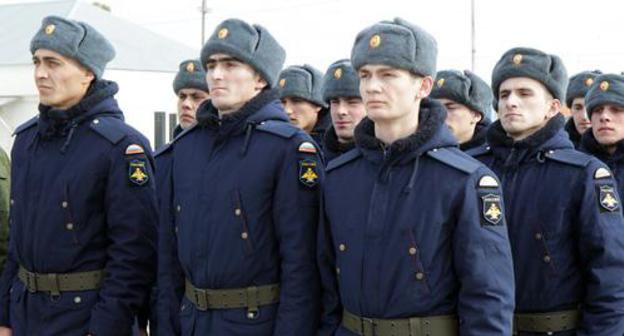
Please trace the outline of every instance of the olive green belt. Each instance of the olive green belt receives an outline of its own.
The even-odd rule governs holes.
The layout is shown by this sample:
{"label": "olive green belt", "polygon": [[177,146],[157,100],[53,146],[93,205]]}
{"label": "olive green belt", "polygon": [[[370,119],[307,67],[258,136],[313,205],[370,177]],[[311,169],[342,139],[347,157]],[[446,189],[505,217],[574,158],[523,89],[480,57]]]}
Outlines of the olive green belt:
{"label": "olive green belt", "polygon": [[521,314],[514,314],[514,333],[522,332],[549,333],[567,331],[576,329],[580,322],[580,312],[577,310],[569,310],[565,311],[541,313]]}
{"label": "olive green belt", "polygon": [[259,306],[274,304],[279,302],[280,289],[279,284],[274,284],[259,286],[254,286],[245,288],[227,289],[203,289],[197,288],[186,278],[185,285],[185,296],[196,306],[198,310],[205,311],[209,309],[223,309],[244,308],[248,308],[248,317],[252,318],[257,314]]}
{"label": "olive green belt", "polygon": [[459,324],[456,316],[452,315],[445,315],[425,317],[417,317],[397,319],[382,319],[366,318],[355,315],[343,309],[342,325],[350,331],[358,335],[365,336],[455,336],[459,334]]}
{"label": "olive green belt", "polygon": [[53,295],[59,295],[63,292],[68,291],[79,291],[100,289],[105,275],[104,270],[100,270],[84,272],[67,273],[63,274],[59,273],[51,273],[43,274],[31,272],[20,265],[18,272],[18,277],[25,286],[29,292],[49,292]]}

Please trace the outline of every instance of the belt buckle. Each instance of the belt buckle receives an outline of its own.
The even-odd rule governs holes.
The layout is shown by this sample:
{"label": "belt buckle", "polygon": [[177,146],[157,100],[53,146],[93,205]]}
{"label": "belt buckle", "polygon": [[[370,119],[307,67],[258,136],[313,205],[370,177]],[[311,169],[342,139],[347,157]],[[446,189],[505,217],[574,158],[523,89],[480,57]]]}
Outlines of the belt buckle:
{"label": "belt buckle", "polygon": [[29,271],[25,271],[26,279],[26,287],[28,291],[28,292],[33,293],[37,292],[37,281],[36,274]]}
{"label": "belt buckle", "polygon": [[195,297],[195,301],[196,303],[197,309],[201,311],[205,311],[208,310],[208,300],[207,291],[204,289],[193,288],[193,293]]}
{"label": "belt buckle", "polygon": [[[362,335],[366,336],[370,335],[371,336],[376,336],[376,324],[374,320],[370,318],[361,317],[360,323],[361,325]],[[370,330],[370,334],[366,332],[368,331],[366,330]],[[367,325],[371,326],[369,327],[371,328],[367,328]]]}

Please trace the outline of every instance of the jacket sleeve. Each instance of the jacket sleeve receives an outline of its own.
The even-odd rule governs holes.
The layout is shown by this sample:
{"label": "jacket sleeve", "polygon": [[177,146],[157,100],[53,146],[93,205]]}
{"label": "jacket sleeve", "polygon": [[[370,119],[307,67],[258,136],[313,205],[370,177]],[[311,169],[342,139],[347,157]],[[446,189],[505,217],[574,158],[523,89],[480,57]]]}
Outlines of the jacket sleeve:
{"label": "jacket sleeve", "polygon": [[[155,248],[157,212],[152,159],[148,146],[139,140],[128,137],[112,149],[105,198],[105,210],[107,221],[107,236],[110,244],[107,250],[108,259],[105,268],[106,276],[99,294],[98,301],[92,310],[89,332],[96,336],[118,335],[121,330],[130,329],[134,317],[140,308],[149,292],[155,277],[156,252]],[[125,149],[132,144],[143,144],[145,153],[128,155]],[[147,177],[132,179],[130,171],[130,163],[137,165]]]}
{"label": "jacket sleeve", "polygon": [[[321,159],[316,153],[298,153],[299,142],[294,144],[298,146],[291,146],[287,148],[276,183],[273,202],[273,217],[279,248],[279,252],[281,263],[281,290],[274,335],[313,335],[317,332],[320,307],[319,294],[320,290],[318,274],[316,263],[316,239],[319,209],[319,193],[324,174]],[[305,177],[300,176],[309,169],[311,175]]]}
{"label": "jacket sleeve", "polygon": [[184,275],[178,259],[174,217],[173,200],[172,169],[171,152],[157,158],[156,162],[157,174],[157,184],[160,218],[158,232],[158,254],[157,307],[153,308],[157,314],[157,335],[180,335],[179,310],[184,288]]}
{"label": "jacket sleeve", "polygon": [[[512,257],[505,219],[504,206],[500,184],[494,174],[484,169],[480,169],[468,180],[463,197],[461,208],[458,213],[458,220],[453,240],[455,269],[460,285],[457,310],[460,322],[460,336],[511,335],[515,299],[514,276]],[[490,183],[480,182],[485,177]]]}
{"label": "jacket sleeve", "polygon": [[579,214],[579,235],[578,248],[582,264],[580,268],[587,271],[583,279],[586,279],[585,296],[581,306],[582,324],[576,335],[583,336],[595,336],[620,335],[624,334],[624,280],[624,225],[620,198],[617,192],[616,182],[611,176],[597,179],[593,176],[598,168],[608,169],[600,163],[596,163],[590,166],[586,174]]}
{"label": "jacket sleeve", "polygon": [[17,275],[18,269],[18,265],[14,256],[15,250],[14,245],[9,238],[9,250],[0,281],[0,297],[2,308],[0,311],[0,326],[10,327],[10,292],[13,282]]}
{"label": "jacket sleeve", "polygon": [[336,273],[336,258],[334,248],[334,243],[331,231],[331,225],[325,213],[324,197],[322,197],[321,202],[320,219],[317,240],[317,261],[321,282],[321,309],[321,317],[318,336],[329,336],[334,335],[342,320],[342,310]]}

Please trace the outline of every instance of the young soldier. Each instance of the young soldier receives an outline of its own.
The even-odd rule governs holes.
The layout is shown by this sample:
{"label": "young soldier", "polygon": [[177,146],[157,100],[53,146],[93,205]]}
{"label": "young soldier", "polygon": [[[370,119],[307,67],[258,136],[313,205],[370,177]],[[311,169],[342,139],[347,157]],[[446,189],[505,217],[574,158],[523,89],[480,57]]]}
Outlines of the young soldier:
{"label": "young soldier", "polygon": [[460,150],[465,151],[477,147],[485,143],[485,138],[489,121],[486,117],[492,105],[493,96],[490,88],[483,80],[473,73],[468,70],[462,72],[455,70],[445,70],[437,73],[436,78],[436,84],[430,96],[436,99],[445,106],[447,112],[446,123],[460,144]]}
{"label": "young soldier", "polygon": [[206,74],[202,66],[198,60],[186,60],[181,63],[173,83],[173,89],[178,98],[177,108],[178,120],[179,123],[174,130],[174,138],[185,129],[189,128],[192,124],[196,122],[196,112],[201,103],[209,98],[209,92],[206,80]]}
{"label": "young soldier", "polygon": [[273,89],[285,57],[285,51],[265,28],[231,18],[220,24],[202,49],[201,60],[206,69],[211,101],[201,105],[197,115],[197,124],[181,133],[158,157],[159,184],[161,197],[161,231],[159,243],[159,335],[314,335],[318,323],[319,297],[318,275],[315,260],[315,235],[318,219],[318,188],[323,172],[317,148],[307,134],[290,123],[279,101],[279,93]]}
{"label": "young soldier", "polygon": [[322,147],[323,137],[327,128],[330,126],[330,118],[326,103],[323,99],[322,92],[322,73],[308,64],[301,66],[291,66],[282,71],[279,76],[280,98],[285,109],[292,123],[306,132]]}
{"label": "young soldier", "polygon": [[581,148],[606,163],[614,174],[618,184],[618,191],[621,196],[624,192],[624,140],[624,105],[624,76],[616,74],[609,74],[596,77],[593,84],[585,97],[586,104],[591,122],[591,131],[583,133]]}
{"label": "young soldier", "polygon": [[567,82],[566,70],[559,57],[529,48],[513,48],[505,53],[495,66],[492,76],[492,90],[497,97],[499,120],[492,124],[487,135],[488,147],[483,146],[475,155],[490,166],[502,180],[506,205],[509,235],[515,260],[516,298],[516,312],[514,326],[518,335],[620,335],[624,332],[624,225],[614,180],[603,163],[594,158],[576,151],[563,129],[565,118],[559,113]]}
{"label": "young soldier", "polygon": [[319,260],[324,287],[324,315],[321,334],[352,335],[507,335],[511,334],[513,303],[513,270],[503,211],[503,202],[498,180],[491,171],[456,148],[457,142],[444,124],[446,112],[442,104],[428,98],[436,71],[437,46],[433,37],[419,27],[399,18],[375,24],[359,33],[353,46],[351,60],[360,77],[360,92],[368,114],[355,129],[355,148],[334,160],[328,165],[323,197],[324,223],[322,227]]}
{"label": "young soldier", "polygon": [[584,98],[587,92],[596,79],[594,78],[598,76],[602,73],[597,70],[593,71],[585,71],[577,74],[571,77],[566,92],[566,103],[572,114],[571,116],[565,125],[565,129],[574,145],[576,149],[579,148],[582,134],[591,127],[591,121],[589,120],[585,105]]}
{"label": "young soldier", "polygon": [[150,151],[147,139],[123,122],[123,115],[114,97],[118,90],[117,83],[101,79],[105,66],[114,56],[114,49],[104,36],[87,24],[54,16],[43,18],[42,26],[31,41],[30,50],[33,55],[35,83],[39,92],[39,115],[17,128],[12,152],[10,248],[6,266],[0,282],[0,335],[129,335],[135,314],[147,296],[155,276],[156,203]]}
{"label": "young soldier", "polygon": [[332,125],[325,133],[323,144],[323,148],[326,162],[350,150],[354,147],[354,130],[358,123],[365,117],[366,113],[359,91],[359,79],[349,60],[340,60],[330,65],[323,78],[323,100],[329,104]]}

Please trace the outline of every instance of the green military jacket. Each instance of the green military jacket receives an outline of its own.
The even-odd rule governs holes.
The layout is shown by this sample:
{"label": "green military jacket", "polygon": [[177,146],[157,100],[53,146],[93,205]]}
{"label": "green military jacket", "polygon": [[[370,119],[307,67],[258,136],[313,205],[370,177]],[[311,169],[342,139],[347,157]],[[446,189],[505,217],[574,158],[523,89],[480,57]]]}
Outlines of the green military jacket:
{"label": "green military jacket", "polygon": [[7,255],[8,247],[8,226],[10,187],[9,181],[10,171],[10,165],[9,158],[4,150],[0,149],[0,271],[3,269]]}

